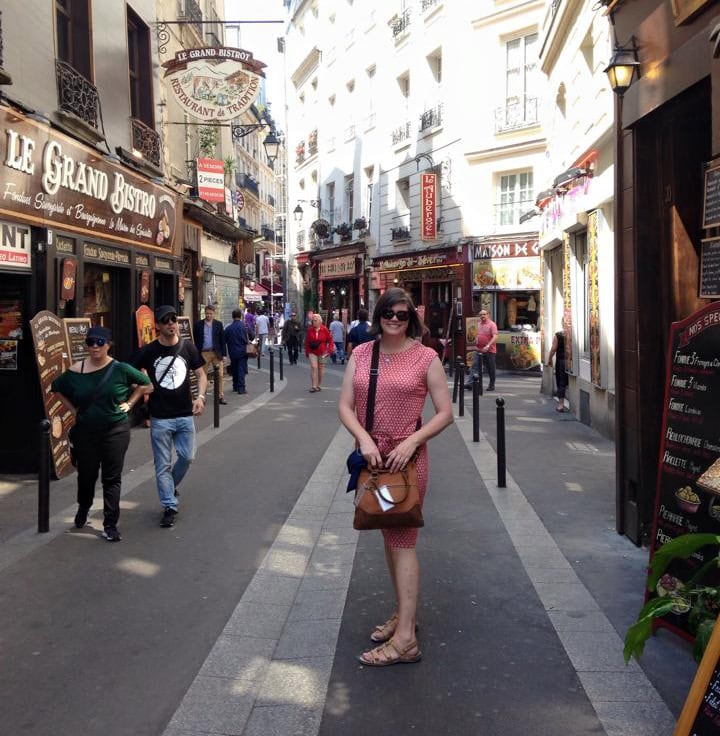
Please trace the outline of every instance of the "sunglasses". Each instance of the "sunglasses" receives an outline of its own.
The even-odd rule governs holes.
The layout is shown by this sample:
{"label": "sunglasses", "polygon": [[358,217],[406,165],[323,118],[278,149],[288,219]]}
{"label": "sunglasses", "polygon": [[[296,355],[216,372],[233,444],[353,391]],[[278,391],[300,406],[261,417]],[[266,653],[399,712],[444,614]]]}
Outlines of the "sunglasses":
{"label": "sunglasses", "polygon": [[177,316],[175,315],[167,315],[160,320],[161,324],[168,325],[166,324],[172,323],[176,323],[177,321]]}
{"label": "sunglasses", "polygon": [[105,346],[107,342],[105,338],[98,338],[90,337],[85,339],[85,344],[89,347],[101,347]]}
{"label": "sunglasses", "polygon": [[399,322],[405,322],[409,320],[410,316],[410,312],[407,310],[401,310],[395,311],[389,307],[388,309],[384,309],[381,313],[381,317],[389,321],[396,317]]}

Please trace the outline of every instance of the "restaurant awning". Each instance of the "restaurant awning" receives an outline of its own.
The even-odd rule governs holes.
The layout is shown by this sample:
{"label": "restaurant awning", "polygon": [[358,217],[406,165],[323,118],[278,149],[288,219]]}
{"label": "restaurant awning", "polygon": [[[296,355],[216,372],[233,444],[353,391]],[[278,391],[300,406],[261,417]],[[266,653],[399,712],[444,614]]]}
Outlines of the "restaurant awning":
{"label": "restaurant awning", "polygon": [[269,290],[259,283],[255,283],[252,289],[246,284],[244,288],[244,299],[247,303],[252,301],[257,302],[262,301],[262,298],[269,295]]}

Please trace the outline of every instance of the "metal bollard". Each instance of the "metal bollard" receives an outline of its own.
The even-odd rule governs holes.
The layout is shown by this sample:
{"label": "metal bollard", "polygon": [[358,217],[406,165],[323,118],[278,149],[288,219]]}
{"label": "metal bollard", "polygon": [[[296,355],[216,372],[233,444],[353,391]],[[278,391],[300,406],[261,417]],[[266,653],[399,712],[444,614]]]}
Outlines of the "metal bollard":
{"label": "metal bollard", "polygon": [[260,370],[261,368],[261,347],[260,342],[258,342],[257,349],[257,369]]}
{"label": "metal bollard", "polygon": [[[454,381],[453,385],[452,404],[457,403],[458,389],[459,375],[459,371],[454,371]],[[452,366],[452,362],[450,365]]]}
{"label": "metal bollard", "polygon": [[270,386],[270,392],[274,392],[274,351],[271,345],[269,349],[269,364]]}
{"label": "metal bollard", "polygon": [[498,488],[506,488],[506,454],[505,431],[505,418],[504,399],[496,398],[497,430],[497,460]]}
{"label": "metal bollard", "polygon": [[464,415],[464,372],[465,366],[461,359],[458,359],[457,368],[459,392],[458,411],[458,416],[463,417]]}
{"label": "metal bollard", "polygon": [[213,370],[214,393],[213,397],[214,419],[213,426],[217,429],[220,425],[220,395],[221,389],[219,377],[219,366],[215,365]]}
{"label": "metal bollard", "polygon": [[50,467],[51,460],[50,453],[50,432],[51,424],[46,418],[40,422],[41,437],[40,444],[38,482],[38,533],[45,533],[49,532],[49,511]]}
{"label": "metal bollard", "polygon": [[480,380],[478,376],[473,376],[472,383],[472,392],[473,404],[472,408],[473,416],[473,442],[479,442],[479,400],[481,385]]}
{"label": "metal bollard", "polygon": [[284,345],[279,345],[279,377],[281,381],[284,380],[284,372],[283,349]]}

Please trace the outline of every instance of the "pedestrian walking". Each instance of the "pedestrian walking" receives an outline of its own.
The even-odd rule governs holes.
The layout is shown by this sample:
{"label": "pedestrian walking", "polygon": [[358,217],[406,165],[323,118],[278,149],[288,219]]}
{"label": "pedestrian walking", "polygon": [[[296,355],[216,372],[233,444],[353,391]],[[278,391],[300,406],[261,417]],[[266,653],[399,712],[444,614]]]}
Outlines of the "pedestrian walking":
{"label": "pedestrian walking", "polygon": [[[148,403],[151,420],[151,440],[158,493],[163,510],[160,526],[167,528],[173,526],[178,510],[178,487],[185,476],[195,456],[196,450],[194,416],[202,414],[205,408],[207,380],[203,359],[194,344],[179,338],[177,326],[177,315],[174,306],[164,305],[155,309],[157,339],[140,349],[131,360],[134,367],[147,370],[154,388]],[[193,401],[190,380],[190,370],[197,376],[198,396]],[[176,454],[176,461],[172,464],[173,446]]]}
{"label": "pedestrian walking", "polygon": [[85,340],[90,357],[75,363],[52,382],[52,389],[60,400],[75,416],[75,423],[71,430],[72,452],[77,469],[77,510],[74,521],[76,529],[84,527],[94,498],[95,487],[100,470],[103,489],[103,537],[110,542],[122,541],[118,525],[120,510],[121,480],[125,456],[130,440],[129,412],[142,396],[152,391],[150,379],[130,365],[115,360],[108,354],[112,344],[112,335],[109,329],[102,327],[90,327]]}
{"label": "pedestrian walking", "polygon": [[340,320],[336,312],[334,313],[333,318],[329,326],[335,349],[331,356],[333,364],[336,364],[338,360],[344,365],[346,360],[344,345],[345,347],[345,326]]}
{"label": "pedestrian walking", "polygon": [[204,369],[207,375],[211,367],[218,367],[218,380],[219,384],[214,390],[219,390],[219,404],[226,404],[224,396],[224,358],[226,354],[226,350],[223,325],[221,321],[214,319],[215,309],[213,305],[208,304],[205,308],[205,318],[195,323],[193,332],[195,345],[200,352],[205,362]]}
{"label": "pedestrian walking", "polygon": [[488,373],[489,381],[486,391],[490,392],[495,391],[496,369],[496,355],[497,349],[496,344],[498,333],[497,325],[489,317],[488,311],[483,309],[479,313],[480,322],[477,327],[477,335],[470,376],[464,387],[466,389],[472,389],[472,378],[481,376],[481,370],[480,361],[482,360]]}
{"label": "pedestrian walking", "polygon": [[268,318],[264,311],[261,310],[256,316],[255,321],[256,334],[258,338],[259,342],[258,348],[263,356],[267,355],[266,345],[269,335],[269,331],[270,327]]}
{"label": "pedestrian walking", "polygon": [[282,344],[286,346],[288,353],[288,357],[290,365],[296,365],[298,361],[299,345],[302,328],[296,312],[292,312],[289,319],[284,322],[281,335]]}
{"label": "pedestrian walking", "polygon": [[565,339],[563,331],[557,331],[554,335],[550,352],[548,356],[547,367],[553,368],[553,356],[555,359],[555,376],[557,387],[558,406],[556,408],[556,412],[569,412],[569,403],[566,399],[566,392],[568,384],[568,375],[566,370],[565,351]]}
{"label": "pedestrian walking", "polygon": [[311,378],[311,384],[310,393],[319,392],[321,388],[327,357],[333,353],[334,345],[330,331],[322,323],[322,318],[320,314],[314,313],[311,319],[311,325],[308,329],[305,341],[305,353],[310,364]]}
{"label": "pedestrian walking", "polygon": [[369,342],[375,340],[375,335],[370,330],[371,324],[368,319],[369,313],[367,309],[361,308],[358,312],[358,319],[354,321],[356,323],[351,328],[348,334],[348,349],[347,353],[349,357],[357,346],[365,342]]}
{"label": "pedestrian walking", "polygon": [[247,346],[249,339],[242,312],[239,308],[232,311],[233,322],[225,328],[225,340],[230,362],[233,390],[239,394],[247,394],[245,378],[247,371]]}
{"label": "pedestrian walking", "polygon": [[255,337],[255,320],[256,318],[252,306],[249,306],[245,313],[244,319],[245,323],[250,338],[252,341]]}
{"label": "pedestrian walking", "polygon": [[[392,287],[382,295],[375,306],[371,330],[380,339],[380,357],[376,391],[373,436],[369,435],[363,425],[367,404],[373,343],[360,344],[352,353],[342,386],[339,403],[339,416],[344,426],[351,432],[362,455],[369,468],[386,468],[394,473],[401,470],[415,457],[421,503],[427,490],[428,459],[426,442],[454,421],[445,373],[436,352],[420,343],[423,327],[411,298],[403,289]],[[415,528],[383,529],[386,559],[397,602],[397,609],[386,622],[375,627],[370,638],[380,645],[358,656],[361,663],[370,666],[383,666],[420,661],[421,655],[416,636],[416,616],[419,585],[419,565],[415,549],[419,530]],[[429,392],[436,412],[427,424],[421,425],[423,408]]]}

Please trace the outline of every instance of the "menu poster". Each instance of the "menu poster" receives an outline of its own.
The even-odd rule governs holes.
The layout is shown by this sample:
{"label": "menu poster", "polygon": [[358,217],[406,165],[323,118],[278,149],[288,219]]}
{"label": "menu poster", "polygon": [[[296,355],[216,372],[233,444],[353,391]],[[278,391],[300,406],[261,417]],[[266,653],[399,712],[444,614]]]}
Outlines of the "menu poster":
{"label": "menu poster", "polygon": [[70,362],[73,363],[89,358],[89,351],[85,341],[88,331],[92,327],[91,319],[87,317],[81,318],[67,318],[63,319],[64,326],[70,357]]}
{"label": "menu poster", "polygon": [[20,297],[18,297],[0,299],[0,338],[5,338],[15,340],[23,338],[22,323],[22,309]]}
{"label": "menu poster", "polygon": [[16,371],[18,368],[18,340],[10,340],[0,339],[0,370],[5,371]]}
{"label": "menu poster", "polygon": [[138,342],[138,346],[141,347],[150,343],[156,338],[155,329],[155,323],[153,311],[147,306],[143,305],[136,310],[136,325]]}
{"label": "menu poster", "polygon": [[[181,340],[189,341],[194,344],[193,338],[191,321],[189,316],[182,316],[178,315],[178,333]],[[197,398],[199,391],[197,377],[194,372],[190,372],[191,392],[193,399]]]}
{"label": "menu poster", "polygon": [[72,412],[65,407],[51,388],[52,383],[68,366],[67,346],[63,321],[50,311],[41,311],[29,322],[34,343],[41,390],[46,417],[50,423],[51,451],[56,477],[60,479],[72,471],[67,433],[74,422]]}
{"label": "menu poster", "polygon": [[[665,543],[686,533],[720,533],[720,494],[705,490],[708,476],[702,477],[720,456],[720,336],[720,303],[714,302],[682,321],[671,324],[669,341],[653,537],[651,541],[651,555]],[[714,547],[700,550],[687,559],[674,560],[650,597],[680,593],[685,584],[700,567],[718,553]],[[689,624],[689,606],[680,596],[673,612],[659,622],[687,636],[692,636]],[[716,583],[720,572],[716,570],[706,578],[710,584]]]}
{"label": "menu poster", "polygon": [[679,718],[673,736],[716,736],[720,731],[720,618],[716,623]]}

